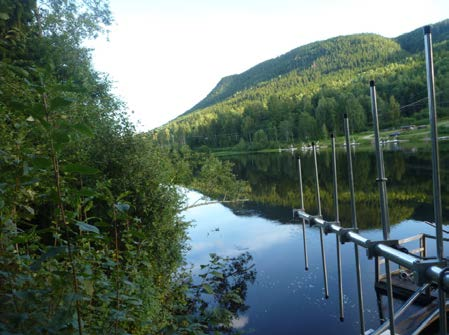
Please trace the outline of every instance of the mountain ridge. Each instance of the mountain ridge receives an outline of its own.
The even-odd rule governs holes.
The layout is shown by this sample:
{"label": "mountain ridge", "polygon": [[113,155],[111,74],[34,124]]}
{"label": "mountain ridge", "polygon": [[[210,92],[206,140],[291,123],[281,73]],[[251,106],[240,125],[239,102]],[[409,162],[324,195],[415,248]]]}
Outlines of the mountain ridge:
{"label": "mountain ridge", "polygon": [[[312,54],[309,50],[320,46],[321,44],[348,38],[353,38],[359,36],[376,36],[388,40],[397,42],[405,52],[416,53],[422,46],[422,28],[418,28],[414,30],[400,35],[394,38],[389,38],[373,33],[359,33],[355,34],[338,36],[323,40],[317,41],[304,45],[298,47],[278,56],[259,63],[245,71],[238,74],[234,74],[221,78],[215,87],[200,101],[191,108],[179,116],[183,116],[200,109],[208,107],[231,96],[239,91],[250,88],[275,76],[284,75],[296,68],[293,63],[287,61],[291,55],[307,56],[303,54],[309,53],[309,59]],[[449,19],[436,23],[433,27],[433,37],[434,43],[436,43],[449,38]],[[285,67],[276,73],[263,71],[271,65],[279,62],[283,63]],[[236,80],[242,83],[235,84]],[[254,73],[259,74],[254,78]],[[231,87],[234,83],[235,86]]]}
{"label": "mountain ridge", "polygon": [[[378,104],[383,128],[405,123],[414,123],[425,118],[424,101],[427,92],[424,59],[424,41],[422,27],[394,38],[390,38],[368,33],[339,36],[301,46],[279,56],[260,63],[241,73],[222,78],[208,95],[191,109],[158,129],[154,130],[153,137],[162,145],[180,145],[187,144],[191,146],[254,148],[257,142],[259,147],[277,146],[283,143],[302,142],[311,139],[325,139],[330,131],[338,133],[342,131],[341,117],[347,113],[350,117],[353,131],[366,130],[370,125],[370,102],[366,87],[369,80],[375,79],[378,87]],[[449,108],[445,101],[449,98],[449,19],[432,25],[438,96],[443,102],[441,110],[449,116]]]}

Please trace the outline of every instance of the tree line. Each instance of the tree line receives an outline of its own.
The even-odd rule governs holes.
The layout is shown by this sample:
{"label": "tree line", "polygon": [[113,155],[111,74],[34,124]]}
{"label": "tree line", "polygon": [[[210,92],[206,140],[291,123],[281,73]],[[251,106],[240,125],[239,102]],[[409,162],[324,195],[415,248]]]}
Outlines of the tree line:
{"label": "tree line", "polygon": [[[234,147],[238,149],[257,149],[311,141],[327,138],[330,132],[342,134],[343,114],[348,114],[352,131],[357,132],[371,128],[371,112],[368,82],[372,79],[376,79],[381,127],[391,128],[409,124],[424,122],[427,117],[427,92],[423,51],[412,54],[400,48],[399,44],[387,39],[362,36],[354,37],[339,38],[335,41],[316,42],[325,50],[330,50],[334,53],[321,51],[325,56],[316,55],[315,61],[309,60],[312,65],[304,70],[297,69],[241,90],[222,100],[212,103],[208,106],[183,115],[151,133],[152,138],[161,145],[176,146],[187,144],[194,148],[205,146],[211,148]],[[444,40],[434,45],[437,96],[440,114],[445,117],[448,113],[449,90],[447,90],[449,65],[448,57],[449,47],[448,40]],[[255,71],[259,67],[254,67],[251,71]]]}
{"label": "tree line", "polygon": [[210,263],[201,268],[200,281],[194,281],[184,262],[187,223],[182,220],[181,211],[186,203],[177,185],[195,183],[200,189],[211,177],[210,169],[221,169],[221,184],[232,184],[235,180],[228,167],[205,157],[200,165],[177,159],[178,154],[158,147],[143,134],[137,134],[128,118],[125,104],[111,93],[111,84],[106,75],[98,72],[92,66],[90,53],[83,45],[83,41],[94,38],[106,31],[112,19],[108,3],[104,1],[58,0],[5,0],[0,3],[0,177],[0,334],[155,334],[198,334],[230,332],[231,320],[244,306],[247,283],[254,281],[255,273],[251,265],[251,255],[246,254],[230,259],[212,254]]}

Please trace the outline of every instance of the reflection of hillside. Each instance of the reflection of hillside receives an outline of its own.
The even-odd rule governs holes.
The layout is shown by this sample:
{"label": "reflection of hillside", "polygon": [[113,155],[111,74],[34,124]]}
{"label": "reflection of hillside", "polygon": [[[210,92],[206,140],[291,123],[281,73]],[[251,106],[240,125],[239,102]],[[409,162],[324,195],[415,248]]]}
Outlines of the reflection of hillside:
{"label": "reflection of hillside", "polygon": [[242,216],[260,216],[266,219],[283,223],[289,223],[293,222],[292,209],[291,207],[287,207],[280,205],[273,205],[266,203],[251,201],[245,203],[236,205],[232,204],[233,203],[224,205],[231,209],[235,215]]}
{"label": "reflection of hillside", "polygon": [[[299,182],[297,174],[297,161],[294,156],[283,154],[261,154],[232,158],[235,165],[235,172],[243,179],[248,180],[251,185],[252,191],[251,197],[252,203],[246,204],[244,208],[254,210],[262,216],[284,222],[289,220],[291,213],[291,208],[298,208],[300,203],[299,198]],[[432,220],[433,215],[430,154],[426,153],[416,153],[412,156],[403,152],[385,152],[385,166],[386,174],[389,180],[387,184],[390,219],[393,224],[408,219]],[[380,227],[379,198],[376,174],[374,153],[368,152],[357,152],[353,159],[358,222],[361,228],[371,228]],[[329,151],[322,151],[318,156],[320,183],[320,190],[323,214],[326,218],[333,219],[333,186],[331,176],[331,159]],[[351,226],[350,211],[350,197],[347,179],[346,153],[341,150],[337,158],[340,216],[342,224],[346,226]],[[316,212],[315,186],[313,172],[313,163],[311,155],[301,156],[303,170],[304,198],[306,210],[312,213]],[[442,190],[443,206],[445,210],[444,217],[448,218],[449,210],[449,202],[448,191],[449,174],[442,170]],[[445,166],[448,156],[441,154],[441,167]]]}

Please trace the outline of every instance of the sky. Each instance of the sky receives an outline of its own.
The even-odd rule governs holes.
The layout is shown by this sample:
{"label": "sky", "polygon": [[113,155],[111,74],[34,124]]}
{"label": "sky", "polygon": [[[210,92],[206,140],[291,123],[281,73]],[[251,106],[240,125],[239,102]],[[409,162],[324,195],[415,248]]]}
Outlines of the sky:
{"label": "sky", "polygon": [[125,101],[138,131],[147,131],[161,126],[189,109],[201,100],[212,90],[222,77],[243,72],[261,62],[278,56],[305,44],[338,36],[359,33],[375,33],[387,37],[395,37],[425,25],[438,22],[449,17],[449,0],[378,0],[374,1],[356,0],[109,0],[114,20],[107,38],[103,36],[87,45],[93,49],[94,67],[99,71],[107,73],[114,84],[114,93]]}

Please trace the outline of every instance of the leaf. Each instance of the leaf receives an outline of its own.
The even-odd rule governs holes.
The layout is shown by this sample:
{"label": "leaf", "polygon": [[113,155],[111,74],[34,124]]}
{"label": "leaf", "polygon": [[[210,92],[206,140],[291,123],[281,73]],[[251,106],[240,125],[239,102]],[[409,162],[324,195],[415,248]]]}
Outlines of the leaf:
{"label": "leaf", "polygon": [[30,214],[34,215],[35,213],[34,209],[28,206],[24,205],[23,204],[23,208],[27,210]]}
{"label": "leaf", "polygon": [[30,269],[33,271],[38,271],[41,267],[42,263],[51,258],[53,258],[62,253],[67,251],[67,247],[66,246],[62,246],[54,247],[50,246],[47,250],[40,258],[30,265]]}
{"label": "leaf", "polygon": [[61,107],[66,107],[73,103],[73,99],[72,99],[65,97],[57,97],[53,99],[52,98],[50,105],[52,109],[63,108]]}
{"label": "leaf", "polygon": [[221,279],[225,278],[224,277],[222,273],[217,271],[212,271],[211,273],[212,275]]}
{"label": "leaf", "polygon": [[96,227],[90,224],[80,221],[76,221],[76,225],[78,226],[81,231],[92,232],[98,234],[100,234],[100,230]]}
{"label": "leaf", "polygon": [[79,195],[86,197],[93,197],[98,194],[92,188],[84,187],[79,191]]}
{"label": "leaf", "polygon": [[143,305],[142,300],[138,299],[128,299],[126,302],[131,305],[137,306],[141,306]]}
{"label": "leaf", "polygon": [[207,293],[208,294],[214,294],[213,288],[210,285],[206,284],[202,284],[203,291]]}
{"label": "leaf", "polygon": [[33,105],[30,111],[30,114],[35,118],[37,118],[45,116],[45,110],[44,106],[40,103],[37,103]]}
{"label": "leaf", "polygon": [[10,105],[14,110],[21,111],[25,111],[27,108],[27,106],[21,102],[17,101],[11,101]]}
{"label": "leaf", "polygon": [[62,167],[64,172],[73,173],[78,173],[86,175],[91,175],[99,173],[99,171],[98,169],[79,164],[76,163],[72,164],[68,164]]}
{"label": "leaf", "polygon": [[66,131],[58,130],[59,131],[55,131],[53,135],[53,139],[55,140],[55,144],[59,144],[66,143],[70,141],[70,139],[67,132]]}
{"label": "leaf", "polygon": [[83,123],[79,123],[74,125],[73,128],[74,129],[80,133],[89,137],[93,137],[94,135],[94,134],[91,128],[87,126],[87,125]]}
{"label": "leaf", "polygon": [[94,292],[94,282],[91,280],[85,280],[84,282],[84,286],[87,294],[90,296],[92,296]]}
{"label": "leaf", "polygon": [[25,179],[21,184],[21,186],[27,186],[35,184],[41,181],[37,178],[33,178],[31,179],[25,181]]}
{"label": "leaf", "polygon": [[52,165],[52,163],[50,159],[42,157],[35,157],[33,161],[33,167],[40,169],[46,169],[51,167]]}
{"label": "leaf", "polygon": [[129,204],[122,203],[118,203],[113,206],[119,211],[122,212],[127,212],[129,210],[130,206]]}
{"label": "leaf", "polygon": [[5,21],[9,19],[10,18],[8,14],[3,12],[0,12],[0,19]]}

